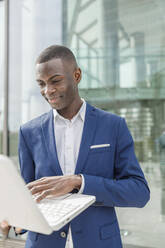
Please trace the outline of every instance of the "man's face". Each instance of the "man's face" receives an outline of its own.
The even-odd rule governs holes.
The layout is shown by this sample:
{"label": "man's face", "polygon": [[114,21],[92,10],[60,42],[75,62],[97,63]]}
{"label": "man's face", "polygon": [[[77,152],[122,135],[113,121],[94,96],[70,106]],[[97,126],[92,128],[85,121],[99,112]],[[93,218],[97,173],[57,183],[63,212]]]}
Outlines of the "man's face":
{"label": "man's face", "polygon": [[78,84],[81,78],[81,71],[79,68],[75,68],[75,66],[71,63],[64,61],[59,58],[55,58],[47,62],[39,64],[36,65],[36,79],[40,87],[40,91],[43,97],[48,101],[52,108],[53,108],[57,110],[61,110],[66,108],[70,106],[70,105],[74,100],[78,94]]}

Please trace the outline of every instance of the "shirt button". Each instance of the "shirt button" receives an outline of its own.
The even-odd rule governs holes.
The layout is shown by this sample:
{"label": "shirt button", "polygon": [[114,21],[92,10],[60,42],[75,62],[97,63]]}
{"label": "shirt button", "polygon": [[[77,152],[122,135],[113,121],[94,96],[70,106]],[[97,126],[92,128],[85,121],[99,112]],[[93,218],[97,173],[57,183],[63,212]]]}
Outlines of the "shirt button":
{"label": "shirt button", "polygon": [[66,238],[66,234],[63,230],[60,234],[60,235],[62,238]]}

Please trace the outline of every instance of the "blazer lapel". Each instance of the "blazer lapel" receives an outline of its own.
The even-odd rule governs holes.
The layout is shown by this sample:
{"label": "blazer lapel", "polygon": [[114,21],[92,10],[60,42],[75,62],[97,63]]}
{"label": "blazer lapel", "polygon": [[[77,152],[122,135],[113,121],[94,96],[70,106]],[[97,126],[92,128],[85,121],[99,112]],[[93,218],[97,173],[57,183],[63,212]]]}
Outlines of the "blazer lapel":
{"label": "blazer lapel", "polygon": [[46,117],[42,119],[42,124],[41,122],[43,137],[44,135],[44,139],[46,146],[48,154],[49,159],[50,157],[52,167],[51,167],[57,175],[61,175],[63,174],[58,160],[56,145],[55,140],[54,123],[54,119],[53,110],[51,110]]}
{"label": "blazer lapel", "polygon": [[96,109],[88,104],[87,103],[86,112],[84,126],[83,131],[82,138],[80,146],[79,154],[76,166],[75,173],[76,174],[80,173],[82,170],[88,155],[89,150],[92,143],[92,141],[95,135],[96,129],[96,125],[97,121],[96,120],[97,118]]}

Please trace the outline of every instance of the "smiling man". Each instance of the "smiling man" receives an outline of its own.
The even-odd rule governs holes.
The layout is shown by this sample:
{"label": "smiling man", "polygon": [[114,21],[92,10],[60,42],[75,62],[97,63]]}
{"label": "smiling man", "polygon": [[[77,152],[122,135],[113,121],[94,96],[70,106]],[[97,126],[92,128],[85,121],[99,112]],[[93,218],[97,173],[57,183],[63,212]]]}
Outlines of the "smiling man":
{"label": "smiling man", "polygon": [[54,45],[44,50],[37,59],[36,66],[36,79],[42,95],[51,106],[53,110],[21,126],[19,138],[19,153],[21,173],[29,188],[33,194],[38,194],[37,202],[50,195],[59,196],[73,191],[96,196],[96,203],[90,207],[68,224],[60,230],[49,235],[45,235],[37,233],[29,232],[25,248],[72,248],[89,248],[93,247],[98,248],[122,248],[120,233],[117,219],[115,211],[115,207],[142,207],[148,202],[150,193],[148,186],[134,152],[133,141],[124,119],[118,116],[93,107],[80,98],[78,90],[78,85],[81,79],[81,71],[72,52],[67,47]]}

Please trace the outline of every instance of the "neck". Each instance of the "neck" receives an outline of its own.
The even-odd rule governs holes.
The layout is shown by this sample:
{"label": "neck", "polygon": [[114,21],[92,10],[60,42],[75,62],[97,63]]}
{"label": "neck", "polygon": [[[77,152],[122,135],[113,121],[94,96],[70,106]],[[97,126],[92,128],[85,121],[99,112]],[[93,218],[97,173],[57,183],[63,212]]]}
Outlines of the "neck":
{"label": "neck", "polygon": [[65,118],[70,120],[77,114],[81,107],[83,103],[83,102],[79,96],[77,98],[73,100],[73,102],[69,105],[70,106],[60,110],[57,110],[57,111],[59,114]]}

